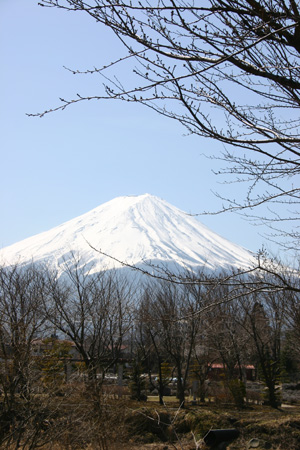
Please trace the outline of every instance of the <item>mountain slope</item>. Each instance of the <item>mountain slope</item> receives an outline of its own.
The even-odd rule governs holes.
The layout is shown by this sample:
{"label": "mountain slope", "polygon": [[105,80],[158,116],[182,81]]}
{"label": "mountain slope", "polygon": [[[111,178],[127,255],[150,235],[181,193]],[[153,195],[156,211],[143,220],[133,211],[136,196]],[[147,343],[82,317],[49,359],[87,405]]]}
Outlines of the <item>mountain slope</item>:
{"label": "mountain slope", "polygon": [[204,267],[209,270],[219,270],[231,267],[246,269],[253,263],[253,258],[250,252],[232,243],[213,232],[203,225],[197,220],[164,201],[148,194],[137,196],[119,197],[57,227],[24,240],[5,248],[0,251],[0,262],[8,264],[16,261],[25,262],[32,260],[36,262],[46,262],[57,267],[72,259],[72,252],[79,255],[87,268],[94,266],[93,271],[98,271],[105,268],[120,267],[119,264],[93,250],[88,244],[105,253],[130,264],[141,265],[147,262],[162,263],[167,265],[175,262],[181,266],[193,268],[198,267]]}

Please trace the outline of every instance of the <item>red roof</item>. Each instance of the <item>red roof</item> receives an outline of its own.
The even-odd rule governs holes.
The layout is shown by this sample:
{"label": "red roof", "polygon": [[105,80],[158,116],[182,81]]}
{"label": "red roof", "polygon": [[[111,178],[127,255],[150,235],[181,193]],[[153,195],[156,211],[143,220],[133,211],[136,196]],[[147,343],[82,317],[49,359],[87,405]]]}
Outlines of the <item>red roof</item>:
{"label": "red roof", "polygon": [[[209,364],[211,365],[209,366],[213,369],[224,369],[225,366],[226,369],[226,365],[224,366],[224,364],[218,363]],[[254,365],[242,365],[241,367],[244,369],[250,369],[254,370],[255,369]],[[238,365],[236,365],[235,368],[238,368]]]}

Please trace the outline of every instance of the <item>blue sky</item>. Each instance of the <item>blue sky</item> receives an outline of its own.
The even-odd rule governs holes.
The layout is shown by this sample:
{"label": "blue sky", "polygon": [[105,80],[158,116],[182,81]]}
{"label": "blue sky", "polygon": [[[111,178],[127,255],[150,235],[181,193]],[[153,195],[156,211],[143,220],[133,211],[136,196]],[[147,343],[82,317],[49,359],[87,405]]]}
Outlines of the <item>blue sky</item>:
{"label": "blue sky", "polygon": [[[113,34],[83,14],[74,14],[59,10],[39,7],[36,0],[0,0],[0,38],[2,66],[0,73],[1,107],[0,114],[1,131],[0,135],[1,153],[0,205],[2,216],[0,223],[0,248],[58,225],[118,196],[148,193],[156,195],[185,211],[192,213],[220,209],[221,204],[211,191],[225,192],[226,196],[235,196],[238,185],[223,186],[210,169],[218,169],[218,163],[204,158],[203,153],[218,153],[224,149],[221,143],[194,136],[184,136],[185,130],[176,122],[162,117],[142,106],[112,101],[82,103],[42,118],[27,117],[26,113],[40,112],[60,104],[59,97],[72,99],[78,93],[85,95],[102,93],[101,77],[75,76],[62,67],[82,70],[106,64],[126,53]],[[261,237],[263,228],[253,226],[235,213],[215,216],[201,216],[201,222],[228,239],[253,251],[258,251],[264,243],[275,255],[278,248]],[[124,70],[124,74],[117,73],[121,79],[132,76]]]}

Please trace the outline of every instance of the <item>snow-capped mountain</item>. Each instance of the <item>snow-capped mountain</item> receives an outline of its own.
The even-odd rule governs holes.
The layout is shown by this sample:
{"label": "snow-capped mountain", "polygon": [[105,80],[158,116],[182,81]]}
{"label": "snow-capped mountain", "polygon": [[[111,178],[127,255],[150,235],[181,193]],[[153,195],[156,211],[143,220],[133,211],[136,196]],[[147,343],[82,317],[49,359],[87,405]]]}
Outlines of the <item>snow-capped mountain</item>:
{"label": "snow-capped mountain", "polygon": [[114,267],[119,268],[121,264],[93,250],[98,249],[120,261],[139,266],[149,263],[167,266],[174,264],[187,268],[193,269],[203,267],[210,271],[232,268],[247,269],[253,264],[254,258],[250,252],[239,246],[232,243],[213,232],[199,222],[196,218],[192,217],[161,199],[148,194],[143,195],[119,197],[101,205],[89,212],[49,230],[2,249],[0,253],[0,263],[9,264],[16,262],[25,263],[32,261],[46,263],[62,269],[65,263],[71,263],[74,254],[79,255],[85,267],[93,272]]}

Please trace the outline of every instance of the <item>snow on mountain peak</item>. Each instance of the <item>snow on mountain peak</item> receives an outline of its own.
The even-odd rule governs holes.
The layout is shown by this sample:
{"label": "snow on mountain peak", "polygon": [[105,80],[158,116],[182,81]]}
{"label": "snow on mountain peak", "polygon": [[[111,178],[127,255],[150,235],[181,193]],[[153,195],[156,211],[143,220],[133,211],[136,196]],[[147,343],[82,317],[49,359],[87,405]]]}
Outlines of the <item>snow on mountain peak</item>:
{"label": "snow on mountain peak", "polygon": [[213,232],[199,222],[196,218],[192,217],[161,199],[149,194],[118,197],[97,207],[89,212],[49,230],[24,240],[5,248],[0,251],[0,261],[5,263],[34,261],[39,262],[46,262],[57,267],[71,259],[73,253],[80,256],[88,269],[94,264],[93,271],[99,271],[106,268],[121,267],[118,263],[92,249],[92,247],[129,264],[140,265],[146,262],[160,263],[164,265],[174,263],[190,268],[203,267],[209,270],[217,270],[226,269],[231,267],[244,269],[250,267],[253,263],[253,257],[250,252],[232,243]]}

